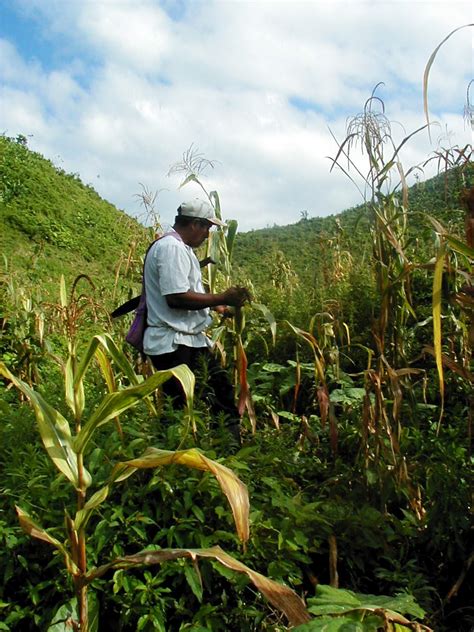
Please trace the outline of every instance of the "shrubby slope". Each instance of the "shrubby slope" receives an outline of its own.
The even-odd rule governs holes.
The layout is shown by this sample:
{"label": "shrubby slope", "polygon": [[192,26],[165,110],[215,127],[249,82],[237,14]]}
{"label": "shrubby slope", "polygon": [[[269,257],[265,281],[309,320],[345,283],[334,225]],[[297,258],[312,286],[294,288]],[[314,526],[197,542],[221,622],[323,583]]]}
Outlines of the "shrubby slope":
{"label": "shrubby slope", "polygon": [[47,288],[56,287],[61,272],[69,281],[79,274],[86,274],[99,284],[112,285],[116,268],[122,254],[131,250],[146,234],[145,228],[135,220],[100,197],[92,187],[85,185],[75,174],[68,174],[40,155],[28,149],[24,136],[13,140],[0,135],[0,197],[1,249],[7,260],[8,270],[17,272],[25,283],[43,283]]}

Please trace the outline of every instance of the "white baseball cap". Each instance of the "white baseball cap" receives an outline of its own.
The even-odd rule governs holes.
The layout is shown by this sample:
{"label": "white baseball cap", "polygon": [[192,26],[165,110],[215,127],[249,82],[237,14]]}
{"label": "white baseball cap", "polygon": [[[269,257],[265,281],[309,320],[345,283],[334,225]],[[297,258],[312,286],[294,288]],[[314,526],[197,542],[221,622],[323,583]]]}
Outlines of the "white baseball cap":
{"label": "white baseball cap", "polygon": [[183,202],[178,209],[178,215],[200,219],[205,219],[211,223],[218,226],[224,227],[227,225],[214,215],[214,210],[209,203],[198,198],[194,198],[193,200]]}

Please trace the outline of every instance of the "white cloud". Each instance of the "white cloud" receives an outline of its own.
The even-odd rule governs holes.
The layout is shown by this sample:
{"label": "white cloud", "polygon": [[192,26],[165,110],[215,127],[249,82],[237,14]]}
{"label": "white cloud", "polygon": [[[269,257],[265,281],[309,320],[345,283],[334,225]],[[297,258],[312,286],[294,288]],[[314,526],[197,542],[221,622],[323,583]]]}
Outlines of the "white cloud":
{"label": "white cloud", "polygon": [[135,67],[139,73],[145,71],[153,71],[169,50],[172,38],[171,31],[171,24],[165,13],[151,2],[137,2],[131,3],[123,2],[87,2],[83,4],[78,19],[78,26],[92,46],[106,58],[112,57],[116,63],[120,63],[127,67]]}
{"label": "white cloud", "polygon": [[[433,49],[453,29],[471,20],[471,2],[348,1],[344,2],[185,2],[180,16],[173,15],[177,5],[149,0],[102,0],[97,2],[24,0],[17,5],[41,25],[42,37],[53,47],[67,40],[67,55],[52,68],[22,57],[14,35],[0,42],[0,81],[3,127],[8,134],[33,134],[30,145],[50,158],[61,155],[64,169],[78,173],[107,199],[134,214],[140,211],[134,196],[141,182],[153,189],[168,189],[159,194],[158,205],[166,221],[171,221],[181,198],[201,193],[195,186],[177,192],[180,177],[167,178],[166,173],[192,143],[217,165],[202,177],[207,187],[220,192],[225,215],[238,218],[243,229],[297,221],[304,209],[312,216],[336,212],[361,201],[355,188],[340,172],[329,173],[330,163],[326,157],[338,151],[327,126],[342,140],[346,118],[360,111],[375,84],[384,81],[377,94],[386,101],[387,116],[404,124],[407,134],[423,124],[421,87],[423,70]],[[472,139],[462,120],[465,91],[472,74],[472,28],[457,32],[440,50],[430,76],[430,112],[456,132],[456,142],[461,146]],[[432,149],[424,132],[410,141],[403,153],[405,167],[424,160]],[[306,110],[297,107],[298,100],[314,107]],[[394,134],[402,139],[402,129],[394,124]]]}

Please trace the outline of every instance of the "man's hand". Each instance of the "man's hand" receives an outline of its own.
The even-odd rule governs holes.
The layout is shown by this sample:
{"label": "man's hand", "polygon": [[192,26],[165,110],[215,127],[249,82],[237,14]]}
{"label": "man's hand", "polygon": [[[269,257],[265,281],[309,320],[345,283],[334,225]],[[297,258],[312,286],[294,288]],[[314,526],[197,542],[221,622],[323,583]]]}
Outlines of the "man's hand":
{"label": "man's hand", "polygon": [[234,315],[234,311],[231,309],[226,305],[219,305],[215,307],[214,306],[213,310],[220,315],[223,319],[228,318],[232,318]]}
{"label": "man's hand", "polygon": [[197,310],[209,307],[214,308],[221,305],[226,306],[240,307],[246,302],[252,300],[249,291],[243,287],[232,287],[227,290],[219,294],[201,293],[189,291],[182,293],[166,295],[165,298],[169,307],[174,308],[192,310]]}
{"label": "man's hand", "polygon": [[232,306],[237,307],[241,307],[246,302],[251,302],[251,296],[247,288],[243,287],[231,287],[223,293],[223,304]]}

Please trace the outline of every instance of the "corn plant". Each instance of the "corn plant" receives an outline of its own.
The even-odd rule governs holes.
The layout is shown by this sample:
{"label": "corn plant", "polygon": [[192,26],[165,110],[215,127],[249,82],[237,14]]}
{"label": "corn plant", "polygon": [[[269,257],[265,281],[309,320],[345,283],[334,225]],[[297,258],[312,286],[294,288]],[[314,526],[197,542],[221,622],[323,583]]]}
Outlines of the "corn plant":
{"label": "corn plant", "polygon": [[[374,366],[369,366],[365,373],[365,385],[366,393],[363,411],[362,446],[367,474],[372,464],[378,469],[381,483],[388,474],[387,464],[398,484],[410,486],[405,463],[399,445],[401,429],[400,414],[404,388],[409,386],[410,377],[420,371],[409,366],[408,329],[410,321],[416,322],[411,289],[412,272],[417,266],[410,254],[410,238],[408,222],[408,196],[407,177],[416,167],[405,170],[400,159],[401,148],[415,135],[427,126],[420,127],[397,144],[392,137],[391,123],[385,113],[384,103],[374,92],[365,104],[363,111],[349,120],[345,139],[340,145],[332,166],[337,166],[356,184],[359,179],[363,187],[357,186],[364,197],[369,223],[369,232],[372,243],[372,265],[380,304],[372,328],[375,347]],[[367,169],[365,173],[352,156],[357,148],[367,158]],[[356,174],[354,179],[350,173],[350,169]]]}
{"label": "corn plant", "polygon": [[[465,211],[465,241],[452,234],[439,222],[430,218],[436,232],[438,245],[435,261],[433,280],[433,349],[426,349],[435,356],[439,380],[441,399],[442,403],[438,426],[438,431],[442,420],[444,404],[444,367],[448,368],[467,381],[470,385],[474,384],[474,377],[471,370],[472,349],[474,342],[474,309],[472,264],[474,260],[474,187],[468,187],[466,172],[472,172],[472,158],[474,151],[472,144],[468,144],[463,148],[454,147],[438,151],[435,155],[438,159],[438,170],[442,163],[445,170],[456,167],[461,176],[464,188],[459,200]],[[455,278],[451,303],[460,308],[461,318],[456,320],[458,332],[461,332],[458,358],[453,358],[443,352],[441,319],[442,313],[442,280],[445,269],[454,272]],[[474,24],[467,24],[454,29],[441,41],[431,54],[424,71],[423,86],[424,111],[427,123],[429,123],[428,86],[430,70],[439,51],[445,42],[461,29],[474,27]],[[473,122],[470,94],[471,80],[467,86],[464,114],[472,128]],[[474,417],[474,397],[471,393],[469,404],[471,424]],[[456,265],[460,257],[464,265]]]}
{"label": "corn plant", "polygon": [[[225,229],[219,228],[209,234],[206,247],[206,261],[211,261],[215,264],[207,263],[206,268],[206,278],[205,283],[211,293],[216,291],[218,270],[224,286],[230,285],[232,280],[232,268],[231,263],[233,246],[235,241],[238,225],[237,220],[228,220]],[[190,183],[195,183],[202,191],[212,207],[217,218],[222,220],[222,214],[220,200],[217,191],[208,192],[203,183],[201,177],[207,168],[214,168],[214,162],[207,159],[192,146],[183,154],[182,160],[173,165],[169,171],[169,175],[182,173],[185,177],[179,186],[180,189]]]}
{"label": "corn plant", "polygon": [[[69,483],[76,496],[76,512],[74,516],[65,513],[65,537],[63,541],[52,535],[21,507],[16,508],[21,527],[29,535],[52,545],[63,557],[65,566],[72,579],[77,603],[77,614],[73,618],[73,629],[85,632],[89,630],[89,610],[88,589],[92,583],[110,570],[133,568],[155,564],[182,557],[216,559],[229,568],[247,575],[276,608],[285,613],[292,624],[301,623],[308,619],[303,603],[293,591],[266,578],[250,569],[226,553],[218,546],[205,549],[146,550],[133,555],[116,558],[96,568],[89,568],[86,554],[87,530],[90,519],[99,506],[106,501],[112,486],[126,479],[137,470],[175,464],[209,472],[215,476],[230,504],[239,537],[245,546],[249,536],[249,505],[247,488],[227,467],[208,458],[196,449],[170,451],[151,447],[137,458],[114,464],[107,480],[100,482],[98,488],[91,494],[93,482],[85,463],[89,446],[97,430],[148,397],[166,380],[175,377],[180,381],[186,394],[188,415],[192,415],[194,374],[184,365],[165,371],[156,372],[146,381],[135,375],[125,355],[118,349],[108,334],[93,337],[80,361],[70,353],[65,365],[65,400],[71,412],[71,421],[52,407],[42,395],[28,384],[13,375],[4,363],[0,363],[0,374],[14,385],[28,399],[34,410],[41,439],[52,462]],[[95,357],[103,368],[103,353],[110,355],[117,367],[130,378],[131,384],[120,390],[108,393],[94,410],[84,419],[85,401],[84,376]]]}
{"label": "corn plant", "polygon": [[[330,441],[333,452],[337,453],[337,441],[338,437],[337,422],[335,416],[333,407],[330,401],[329,391],[327,383],[326,370],[326,358],[316,338],[311,332],[305,331],[293,325],[288,320],[286,323],[296,336],[307,343],[311,349],[313,354],[314,370],[314,380],[316,385],[316,398],[318,402],[322,427],[324,428],[329,419],[329,427]],[[297,361],[296,369],[297,371],[297,378],[295,392],[295,399],[296,399],[299,387],[300,381],[299,361]]]}
{"label": "corn plant", "polygon": [[[223,363],[225,359],[223,339],[229,333],[232,340],[232,350],[235,367],[235,380],[238,400],[237,407],[241,417],[246,410],[253,430],[255,434],[257,422],[247,377],[247,370],[248,362],[245,350],[244,334],[245,326],[245,316],[243,308],[235,308],[234,318],[232,322],[227,321],[215,330],[213,338],[217,348],[221,353]],[[238,227],[237,220],[228,220],[225,229],[220,228],[210,232],[206,248],[206,261],[211,262],[206,265],[206,271],[204,283],[210,292],[215,292],[219,283],[226,288],[232,284],[232,254]],[[177,163],[170,169],[169,174],[183,173],[185,176],[179,187],[181,188],[192,182],[199,186],[213,208],[216,217],[222,221],[222,213],[219,195],[216,191],[207,191],[200,177],[207,168],[214,168],[214,162],[207,159],[192,146],[184,153],[181,161]],[[269,325],[274,341],[276,333],[276,321],[266,306],[257,303],[253,306],[262,313]]]}

